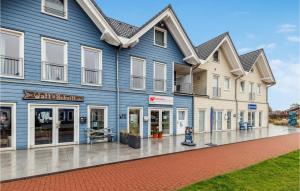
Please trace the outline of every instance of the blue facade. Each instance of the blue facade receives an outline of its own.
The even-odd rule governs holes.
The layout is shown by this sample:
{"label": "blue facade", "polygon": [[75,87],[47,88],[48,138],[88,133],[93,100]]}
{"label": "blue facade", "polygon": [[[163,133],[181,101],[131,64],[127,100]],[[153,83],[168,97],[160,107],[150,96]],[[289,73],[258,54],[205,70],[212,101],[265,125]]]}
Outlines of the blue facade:
{"label": "blue facade", "polygon": [[[100,39],[101,33],[88,16],[74,0],[68,0],[68,19],[66,20],[41,13],[41,1],[20,0],[3,0],[1,3],[1,27],[4,28],[22,32],[24,33],[24,79],[19,79],[1,78],[1,97],[0,102],[16,103],[16,149],[24,149],[28,147],[28,103],[43,104],[79,105],[80,116],[87,116],[87,105],[108,106],[108,127],[112,128],[113,132],[117,132],[117,107],[116,76],[116,57],[117,47],[108,44]],[[176,108],[187,108],[189,113],[189,125],[192,126],[193,106],[193,96],[173,95],[173,63],[183,63],[183,55],[169,32],[168,33],[168,38],[167,48],[158,47],[153,45],[153,28],[140,38],[140,42],[132,48],[121,50],[119,63],[120,69],[120,114],[124,113],[127,114],[128,107],[136,106],[143,107],[144,116],[148,116],[148,107],[169,108],[173,108],[173,132],[175,135],[176,129]],[[41,81],[41,37],[46,37],[61,40],[68,43],[68,83],[64,84],[60,83],[54,83]],[[81,84],[81,46],[87,46],[97,48],[102,50],[102,66],[103,74],[101,87],[86,86]],[[130,56],[145,58],[147,62],[146,67],[146,87],[145,91],[135,91],[130,89]],[[42,92],[60,93],[73,95],[84,96],[84,102],[71,102],[63,101],[23,100],[23,90],[30,90]],[[167,66],[167,91],[164,93],[157,93],[153,92],[153,61],[164,62]],[[148,99],[149,95],[158,95],[174,97],[174,106],[153,105],[148,105]],[[86,124],[80,124],[79,137],[79,143],[86,143],[86,137],[85,132]],[[148,137],[148,122],[144,122],[143,136]],[[127,119],[120,119],[120,128],[127,128]]]}

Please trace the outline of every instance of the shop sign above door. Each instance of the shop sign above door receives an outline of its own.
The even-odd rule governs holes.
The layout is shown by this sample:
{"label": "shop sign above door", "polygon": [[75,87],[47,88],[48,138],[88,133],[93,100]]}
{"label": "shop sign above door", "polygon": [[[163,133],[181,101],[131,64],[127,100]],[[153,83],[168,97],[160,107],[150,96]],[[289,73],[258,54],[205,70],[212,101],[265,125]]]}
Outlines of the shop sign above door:
{"label": "shop sign above door", "polygon": [[149,98],[149,104],[164,105],[173,105],[173,97],[163,96],[158,96],[150,95]]}
{"label": "shop sign above door", "polygon": [[67,101],[82,102],[84,101],[84,97],[82,96],[71,95],[56,93],[40,92],[28,90],[24,90],[24,95],[23,99],[26,100],[45,100],[62,101]]}

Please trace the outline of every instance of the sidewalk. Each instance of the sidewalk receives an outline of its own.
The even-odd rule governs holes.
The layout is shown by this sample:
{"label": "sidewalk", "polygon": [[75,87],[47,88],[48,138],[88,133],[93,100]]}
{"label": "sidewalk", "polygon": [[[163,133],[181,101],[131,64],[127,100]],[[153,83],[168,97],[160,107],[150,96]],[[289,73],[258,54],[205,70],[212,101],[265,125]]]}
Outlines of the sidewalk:
{"label": "sidewalk", "polygon": [[242,143],[230,144],[217,147],[196,150],[138,160],[119,163],[95,167],[50,175],[9,182],[1,184],[1,191],[13,190],[32,191],[32,190],[47,191],[56,191],[61,190],[65,191],[88,190],[147,190],[174,190],[199,181],[237,169],[243,168],[252,164],[299,149],[299,143],[300,133],[292,134],[243,142]]}

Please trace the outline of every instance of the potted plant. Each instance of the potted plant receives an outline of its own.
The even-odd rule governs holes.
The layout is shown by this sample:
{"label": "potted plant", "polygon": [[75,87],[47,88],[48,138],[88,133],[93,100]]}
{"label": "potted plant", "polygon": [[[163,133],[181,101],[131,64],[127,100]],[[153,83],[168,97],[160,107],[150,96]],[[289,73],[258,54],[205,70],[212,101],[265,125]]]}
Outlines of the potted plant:
{"label": "potted plant", "polygon": [[138,128],[131,128],[131,130],[128,136],[128,145],[133,148],[137,149],[141,147],[141,138],[137,129]]}
{"label": "potted plant", "polygon": [[163,134],[162,130],[161,132],[160,130],[158,133],[158,138],[162,138]]}
{"label": "potted plant", "polygon": [[158,127],[154,128],[152,130],[152,137],[154,138],[158,138],[158,134],[159,130],[158,132]]}
{"label": "potted plant", "polygon": [[123,144],[128,144],[128,132],[124,131],[121,131],[120,134],[120,143]]}

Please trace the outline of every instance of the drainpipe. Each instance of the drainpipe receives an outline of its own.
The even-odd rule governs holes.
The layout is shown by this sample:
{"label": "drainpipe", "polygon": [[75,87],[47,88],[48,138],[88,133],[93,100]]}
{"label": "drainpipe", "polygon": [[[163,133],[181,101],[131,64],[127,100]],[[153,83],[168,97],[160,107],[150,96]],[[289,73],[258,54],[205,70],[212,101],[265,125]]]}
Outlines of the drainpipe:
{"label": "drainpipe", "polygon": [[238,108],[237,93],[237,83],[238,79],[239,79],[244,75],[242,75],[238,76],[235,80],[235,95],[236,109],[236,131],[238,128],[239,121],[238,123],[239,119]]}
{"label": "drainpipe", "polygon": [[269,92],[268,94],[269,88],[271,86],[267,86],[266,91],[266,96],[267,108],[268,106],[267,111],[267,116],[268,114],[267,123],[267,127],[269,127],[269,105],[268,96]]}
{"label": "drainpipe", "polygon": [[121,44],[116,50],[116,81],[117,97],[117,107],[116,105],[117,112],[117,116],[116,114],[117,120],[116,120],[117,122],[117,140],[119,143],[120,137],[119,138],[120,134],[120,97],[119,80],[119,53],[122,47],[121,48]]}

